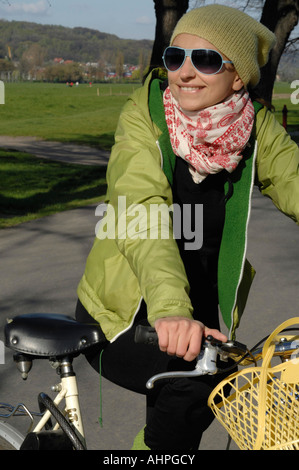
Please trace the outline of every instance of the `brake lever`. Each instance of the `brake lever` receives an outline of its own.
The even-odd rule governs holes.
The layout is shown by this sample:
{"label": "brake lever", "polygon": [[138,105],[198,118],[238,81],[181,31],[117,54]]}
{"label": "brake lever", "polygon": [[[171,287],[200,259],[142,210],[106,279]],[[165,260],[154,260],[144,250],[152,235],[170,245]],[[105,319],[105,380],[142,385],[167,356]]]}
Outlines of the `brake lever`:
{"label": "brake lever", "polygon": [[216,363],[218,351],[217,345],[213,345],[211,341],[207,339],[203,345],[203,348],[197,358],[197,362],[194,370],[190,371],[178,371],[168,372],[157,374],[153,376],[147,381],[146,386],[148,389],[152,389],[154,386],[154,384],[157,380],[182,377],[195,377],[205,375],[212,375],[216,374],[218,370]]}

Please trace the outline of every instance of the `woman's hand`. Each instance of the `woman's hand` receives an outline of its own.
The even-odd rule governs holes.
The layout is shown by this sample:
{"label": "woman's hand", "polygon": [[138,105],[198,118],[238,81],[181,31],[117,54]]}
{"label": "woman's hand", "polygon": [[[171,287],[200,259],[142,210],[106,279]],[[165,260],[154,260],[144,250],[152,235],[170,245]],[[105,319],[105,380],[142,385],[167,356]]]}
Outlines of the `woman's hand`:
{"label": "woman's hand", "polygon": [[202,339],[210,335],[219,340],[225,342],[227,341],[227,337],[218,330],[209,328],[199,321],[177,316],[175,317],[167,317],[156,320],[155,325],[154,325],[157,332],[161,351],[166,352],[170,355],[175,355],[182,358],[187,361],[193,361],[199,354],[201,349]]}

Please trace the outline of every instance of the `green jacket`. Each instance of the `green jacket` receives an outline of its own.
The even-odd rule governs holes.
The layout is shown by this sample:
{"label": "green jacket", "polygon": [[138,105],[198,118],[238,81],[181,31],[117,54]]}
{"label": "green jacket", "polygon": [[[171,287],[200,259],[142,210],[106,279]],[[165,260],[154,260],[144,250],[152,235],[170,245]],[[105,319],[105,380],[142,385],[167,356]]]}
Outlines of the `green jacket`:
{"label": "green jacket", "polygon": [[[172,177],[176,157],[172,151],[165,119],[158,72],[154,71],[148,78],[144,86],[136,91],[128,100],[121,114],[107,171],[108,192],[106,202],[110,208],[100,223],[102,234],[106,231],[108,236],[96,237],[86,263],[85,271],[78,287],[79,299],[87,310],[100,324],[108,340],[112,341],[132,325],[142,299],[146,301],[149,321],[152,325],[157,318],[178,315],[192,318],[193,309],[188,294],[189,286],[183,263],[180,257],[176,241],[173,237],[163,238],[150,236],[148,218],[152,204],[166,204],[169,208],[172,203]],[[233,174],[233,194],[227,203],[225,223],[219,257],[218,287],[220,311],[233,338],[243,312],[254,271],[245,257],[251,194],[254,182],[258,184],[262,193],[270,197],[278,209],[299,223],[299,149],[267,109],[262,107],[257,113],[254,131],[241,163]],[[136,214],[131,207],[138,209],[141,204],[143,210],[140,225],[136,225]],[[130,223],[134,225],[135,236],[127,236]],[[157,221],[158,229],[162,230],[163,222]],[[115,223],[115,231],[107,230]]]}

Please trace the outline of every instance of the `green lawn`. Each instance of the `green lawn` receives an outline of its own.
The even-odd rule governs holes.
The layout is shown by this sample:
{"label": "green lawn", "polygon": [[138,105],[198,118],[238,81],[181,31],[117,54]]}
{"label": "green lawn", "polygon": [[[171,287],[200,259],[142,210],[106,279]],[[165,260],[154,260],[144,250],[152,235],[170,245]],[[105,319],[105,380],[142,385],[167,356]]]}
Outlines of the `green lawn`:
{"label": "green lawn", "polygon": [[[5,88],[5,105],[0,105],[0,114],[1,134],[12,136],[33,136],[45,139],[89,145],[109,150],[113,144],[116,125],[122,106],[137,85],[95,85],[90,87],[84,83],[71,88],[60,84],[36,83],[6,83]],[[23,222],[84,205],[101,201],[106,190],[105,168],[66,164],[39,159],[21,152],[0,150],[0,228],[9,227]]]}
{"label": "green lawn", "polygon": [[62,84],[40,83],[5,83],[5,105],[0,106],[0,112],[1,134],[13,136],[31,136],[40,137],[47,140],[56,140],[64,142],[74,142],[91,145],[106,149],[112,148],[114,134],[119,115],[122,107],[128,97],[138,85],[117,85],[101,84],[90,87],[86,84],[70,87]]}
{"label": "green lawn", "polygon": [[[0,105],[0,114],[1,134],[12,136],[32,136],[50,140],[90,145],[109,150],[113,143],[115,130],[121,109],[128,97],[139,85],[117,85],[101,84],[90,87],[86,84],[70,87],[60,84],[38,83],[5,83],[5,105]],[[89,167],[77,165],[71,165],[38,159],[25,153],[0,150],[0,229],[57,212],[99,201],[103,198],[106,189],[105,169],[98,167]],[[277,119],[282,123],[282,109],[285,103],[288,108],[288,131],[299,130],[299,105],[293,104],[288,96],[273,99]],[[275,93],[289,95],[294,91],[289,84],[277,83],[275,87]],[[295,140],[299,140],[298,135]]]}
{"label": "green lawn", "polygon": [[[299,131],[299,104],[293,103],[290,96],[295,92],[298,100],[298,94],[294,88],[291,88],[290,84],[282,82],[275,83],[274,95],[275,93],[272,103],[275,108],[275,115],[278,121],[282,124],[283,121],[282,112],[284,105],[286,105],[288,112],[287,116],[288,128],[288,132]],[[294,135],[294,140],[299,144],[299,137]],[[286,95],[283,97],[276,98],[277,94],[278,95]]]}
{"label": "green lawn", "polygon": [[[40,137],[47,140],[57,140],[65,142],[74,142],[92,145],[102,148],[109,149],[113,143],[113,137],[120,112],[127,98],[139,85],[123,84],[95,84],[91,87],[86,84],[70,87],[63,84],[39,83],[5,83],[5,94],[6,104],[0,107],[1,135],[18,136],[22,135]],[[285,103],[289,109],[288,119],[291,129],[299,126],[299,105],[291,103],[290,98],[273,99],[277,119],[282,122],[282,109]],[[289,95],[295,91],[288,83],[278,82],[275,86],[274,93]]]}
{"label": "green lawn", "polygon": [[37,158],[21,152],[12,152],[0,150],[0,228],[5,228],[55,213],[89,204],[98,202],[102,199],[106,191],[105,168],[98,166],[88,166],[68,164]]}

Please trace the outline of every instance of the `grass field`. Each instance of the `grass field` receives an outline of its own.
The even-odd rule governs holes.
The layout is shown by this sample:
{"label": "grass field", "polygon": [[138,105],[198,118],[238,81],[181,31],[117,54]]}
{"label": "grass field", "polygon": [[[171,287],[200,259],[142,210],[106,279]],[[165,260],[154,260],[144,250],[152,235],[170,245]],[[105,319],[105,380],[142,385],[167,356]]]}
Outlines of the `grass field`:
{"label": "grass field", "polygon": [[[138,86],[128,85],[102,85],[94,86],[82,85],[71,87],[58,84],[26,83],[7,83],[5,87],[5,105],[0,107],[1,134],[12,136],[33,136],[48,140],[85,144],[109,150],[113,144],[116,125],[120,111],[128,96]],[[86,167],[42,160],[20,152],[0,150],[0,228],[5,228],[48,215],[102,200],[106,190],[105,170],[101,167]]]}
{"label": "grass field", "polygon": [[[109,150],[114,140],[114,134],[120,112],[127,98],[139,85],[94,85],[90,87],[86,84],[70,87],[60,84],[36,83],[6,83],[5,88],[5,105],[0,105],[0,114],[1,134],[12,136],[33,136],[48,140],[85,144]],[[0,228],[12,226],[29,220],[83,205],[99,201],[106,191],[105,170],[98,167],[85,167],[41,160],[23,153],[0,150]],[[277,119],[282,123],[282,108],[286,104],[288,108],[288,131],[299,130],[299,104],[291,104],[290,95],[294,91],[289,84],[277,83],[274,90],[275,96],[273,102]]]}
{"label": "grass field", "polygon": [[113,143],[114,132],[121,109],[127,98],[138,85],[116,85],[102,84],[90,87],[86,84],[70,87],[62,84],[40,83],[5,83],[5,105],[0,107],[1,134],[13,136],[34,136],[49,140],[56,140],[64,142],[74,142],[92,145],[106,149],[110,148]]}
{"label": "grass field", "polygon": [[[291,99],[290,95],[294,94],[294,97],[297,102],[299,97],[299,93],[295,88],[291,88],[291,84],[280,82],[275,84],[273,103],[275,110],[275,114],[278,121],[282,124],[282,110],[285,104],[288,110],[288,132],[299,131],[299,102],[298,104]],[[298,136],[294,138],[299,144]],[[299,89],[298,85],[296,88]]]}
{"label": "grass field", "polygon": [[102,199],[106,191],[105,167],[97,166],[88,166],[68,164],[37,158],[21,152],[13,152],[0,150],[0,228],[6,228],[55,213],[98,202]]}
{"label": "grass field", "polygon": [[[91,145],[106,149],[110,149],[113,142],[116,125],[121,109],[127,98],[138,86],[129,84],[96,84],[91,87],[86,84],[70,87],[63,84],[39,83],[5,83],[5,94],[6,104],[0,107],[1,135],[18,136],[22,135],[39,137],[48,140],[56,140],[64,142],[74,142]],[[282,109],[285,103],[289,109],[288,122],[291,130],[298,129],[299,125],[299,104],[292,104],[288,96],[295,91],[286,83],[276,83],[274,92],[276,96],[273,100],[278,121],[282,124]]]}

